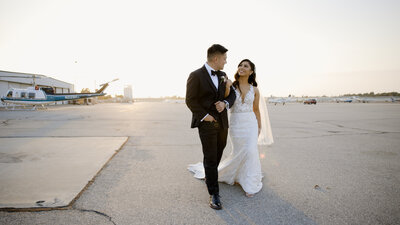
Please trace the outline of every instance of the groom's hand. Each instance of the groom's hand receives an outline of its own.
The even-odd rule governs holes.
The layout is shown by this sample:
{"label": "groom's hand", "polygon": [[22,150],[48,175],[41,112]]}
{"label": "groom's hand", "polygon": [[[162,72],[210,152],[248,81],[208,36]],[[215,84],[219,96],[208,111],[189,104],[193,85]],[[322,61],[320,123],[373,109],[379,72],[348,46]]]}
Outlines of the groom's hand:
{"label": "groom's hand", "polygon": [[219,101],[215,103],[216,108],[219,113],[220,113],[224,110],[226,106],[225,102]]}
{"label": "groom's hand", "polygon": [[213,116],[209,115],[207,115],[204,119],[204,121],[211,122],[216,122],[215,118]]}

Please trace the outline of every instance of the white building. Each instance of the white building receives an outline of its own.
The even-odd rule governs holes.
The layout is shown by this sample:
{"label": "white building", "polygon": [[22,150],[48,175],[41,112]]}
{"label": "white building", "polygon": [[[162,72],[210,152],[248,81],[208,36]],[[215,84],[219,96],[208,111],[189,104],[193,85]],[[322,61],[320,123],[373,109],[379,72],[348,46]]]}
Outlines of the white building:
{"label": "white building", "polygon": [[124,100],[127,101],[128,101],[128,102],[133,100],[132,85],[126,85],[124,88]]}
{"label": "white building", "polygon": [[[4,96],[10,88],[17,88],[24,89],[28,87],[32,87],[35,84],[40,87],[53,87],[56,94],[57,93],[74,93],[74,85],[69,83],[65,82],[49,77],[42,75],[36,74],[24,73],[4,71],[0,70],[0,96]],[[68,100],[63,102],[57,102],[57,104],[68,104]]]}

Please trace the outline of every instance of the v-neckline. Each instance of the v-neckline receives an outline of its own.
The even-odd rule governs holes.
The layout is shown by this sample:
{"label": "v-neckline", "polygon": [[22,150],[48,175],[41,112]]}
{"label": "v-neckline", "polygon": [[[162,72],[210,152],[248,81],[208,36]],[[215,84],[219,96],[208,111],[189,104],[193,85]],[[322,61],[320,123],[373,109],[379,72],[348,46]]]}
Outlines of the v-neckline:
{"label": "v-neckline", "polygon": [[[250,92],[251,88],[252,85],[249,85],[249,89],[246,93],[246,95],[245,93],[242,98],[242,95],[239,91],[240,95],[240,97],[242,101],[241,102],[243,105],[244,103],[244,101],[247,96],[248,93]],[[240,88],[239,89],[240,91]]]}

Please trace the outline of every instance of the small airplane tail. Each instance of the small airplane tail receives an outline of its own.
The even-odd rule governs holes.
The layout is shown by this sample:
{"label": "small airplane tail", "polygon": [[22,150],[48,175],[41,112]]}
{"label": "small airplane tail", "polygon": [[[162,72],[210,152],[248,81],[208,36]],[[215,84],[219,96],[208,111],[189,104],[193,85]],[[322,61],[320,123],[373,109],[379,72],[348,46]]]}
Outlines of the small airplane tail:
{"label": "small airplane tail", "polygon": [[106,83],[101,85],[102,87],[97,91],[95,92],[98,94],[102,93],[109,85],[110,84]]}
{"label": "small airplane tail", "polygon": [[109,83],[119,80],[117,77],[116,79],[115,79],[111,81],[100,85],[102,87],[97,91],[95,92],[98,94],[103,93],[103,92],[109,85]]}

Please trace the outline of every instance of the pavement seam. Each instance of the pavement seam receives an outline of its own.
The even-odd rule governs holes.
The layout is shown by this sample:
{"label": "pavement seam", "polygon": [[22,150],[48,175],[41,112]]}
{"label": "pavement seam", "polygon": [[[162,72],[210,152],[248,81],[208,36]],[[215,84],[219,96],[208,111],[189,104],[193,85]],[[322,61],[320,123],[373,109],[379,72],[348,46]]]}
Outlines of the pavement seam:
{"label": "pavement seam", "polygon": [[93,177],[88,183],[78,194],[70,203],[68,206],[72,206],[80,197],[94,182],[95,180],[98,176],[109,163],[123,148],[128,141],[129,141],[130,137],[128,136],[124,143],[121,145],[119,149],[115,151],[115,152],[109,159],[101,168]]}
{"label": "pavement seam", "polygon": [[[0,136],[0,138],[94,138],[101,137],[99,138],[116,137],[128,137],[126,136]],[[20,129],[24,129],[26,128],[22,128]]]}
{"label": "pavement seam", "polygon": [[130,137],[128,136],[124,143],[115,152],[108,160],[99,170],[93,177],[85,186],[68,205],[59,207],[47,207],[17,208],[0,208],[0,213],[1,211],[10,212],[38,212],[43,211],[62,210],[66,210],[71,209],[73,205],[88,188],[93,184],[95,180],[98,176],[109,163],[123,148],[128,141],[129,141]]}
{"label": "pavement seam", "polygon": [[46,207],[28,208],[0,208],[0,212],[12,212],[10,213],[17,212],[38,212],[47,211],[64,210],[68,210],[72,208],[69,206],[63,206],[61,207],[52,207],[44,208]]}

